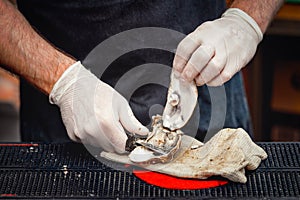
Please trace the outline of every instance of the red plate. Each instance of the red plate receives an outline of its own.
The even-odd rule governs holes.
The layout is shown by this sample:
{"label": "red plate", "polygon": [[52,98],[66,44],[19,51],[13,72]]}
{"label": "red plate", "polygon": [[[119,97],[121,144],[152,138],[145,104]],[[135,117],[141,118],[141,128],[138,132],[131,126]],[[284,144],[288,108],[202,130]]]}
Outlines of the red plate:
{"label": "red plate", "polygon": [[224,185],[228,183],[228,181],[224,180],[210,180],[190,179],[179,178],[172,176],[168,175],[150,171],[134,170],[133,172],[135,176],[149,184],[169,189],[179,189],[186,190],[201,189],[210,188]]}

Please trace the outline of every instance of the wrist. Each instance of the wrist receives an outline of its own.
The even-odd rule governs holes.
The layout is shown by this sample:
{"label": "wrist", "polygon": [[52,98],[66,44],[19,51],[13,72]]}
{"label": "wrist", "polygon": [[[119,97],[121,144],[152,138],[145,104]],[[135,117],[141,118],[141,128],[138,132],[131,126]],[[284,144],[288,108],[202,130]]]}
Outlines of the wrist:
{"label": "wrist", "polygon": [[25,66],[21,72],[20,70],[18,74],[23,77],[30,83],[33,85],[42,92],[47,95],[49,95],[55,84],[66,70],[69,69],[67,68],[76,62],[76,61],[71,58],[61,54],[61,53],[57,54],[51,53],[53,54],[45,59],[40,58],[36,60],[38,61],[34,63],[29,63],[29,66],[25,65]]}
{"label": "wrist", "polygon": [[45,92],[48,96],[52,90],[54,86],[63,75],[70,67],[76,63],[77,62],[73,59],[67,56],[64,55],[58,58],[57,59],[56,65],[55,65],[53,70],[52,71],[51,77],[49,81],[47,86],[43,89],[47,90]]}
{"label": "wrist", "polygon": [[74,63],[66,68],[53,85],[50,92],[49,93],[49,102],[53,104],[57,104],[62,96],[65,92],[67,90],[76,82],[78,78],[78,74],[83,67],[80,61],[78,61]]}
{"label": "wrist", "polygon": [[259,43],[263,38],[263,34],[261,29],[254,19],[245,12],[238,8],[229,8],[223,13],[222,17],[232,17],[240,20],[244,22],[253,30],[257,37],[257,42]]}
{"label": "wrist", "polygon": [[265,32],[271,21],[281,6],[284,2],[284,0],[253,0],[249,1],[245,0],[234,0],[232,4],[231,3],[231,8],[237,8],[242,10],[245,12],[254,19],[259,26],[262,32],[265,33]]}

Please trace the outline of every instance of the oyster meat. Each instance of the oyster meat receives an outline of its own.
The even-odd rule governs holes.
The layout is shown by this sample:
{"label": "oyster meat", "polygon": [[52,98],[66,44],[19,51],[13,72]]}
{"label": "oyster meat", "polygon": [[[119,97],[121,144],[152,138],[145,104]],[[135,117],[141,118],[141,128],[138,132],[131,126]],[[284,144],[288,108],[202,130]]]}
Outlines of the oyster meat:
{"label": "oyster meat", "polygon": [[163,123],[161,115],[157,115],[152,117],[152,131],[147,138],[148,139],[143,140],[141,139],[136,141],[136,143],[142,145],[134,148],[129,155],[130,161],[137,163],[149,164],[160,163],[165,163],[171,161],[179,148],[181,143],[181,137],[183,134],[183,132],[179,130],[172,131],[163,127]]}

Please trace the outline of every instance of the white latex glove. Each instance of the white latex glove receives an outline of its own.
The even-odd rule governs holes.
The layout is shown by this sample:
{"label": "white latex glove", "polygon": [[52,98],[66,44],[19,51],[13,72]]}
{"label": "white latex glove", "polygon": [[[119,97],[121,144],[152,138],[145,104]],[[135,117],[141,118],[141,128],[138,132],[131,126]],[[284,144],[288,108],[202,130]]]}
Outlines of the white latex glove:
{"label": "white latex glove", "polygon": [[194,78],[198,86],[205,84],[212,86],[217,86],[221,85],[227,81],[250,61],[253,57],[256,51],[257,46],[263,37],[261,30],[255,21],[247,14],[241,10],[236,8],[230,8],[217,20],[206,22],[201,25],[179,43],[173,63],[173,68],[179,72],[184,80],[192,81]]}
{"label": "white latex glove", "polygon": [[68,68],[54,85],[49,97],[50,102],[59,106],[64,124],[67,130],[69,136],[72,140],[90,144],[97,147],[100,147],[107,151],[112,152],[124,153],[127,136],[124,130],[124,127],[128,132],[144,135],[148,134],[148,129],[141,124],[135,117],[126,99],[111,87],[105,83],[101,81],[93,74],[89,71],[79,62],[77,62]]}

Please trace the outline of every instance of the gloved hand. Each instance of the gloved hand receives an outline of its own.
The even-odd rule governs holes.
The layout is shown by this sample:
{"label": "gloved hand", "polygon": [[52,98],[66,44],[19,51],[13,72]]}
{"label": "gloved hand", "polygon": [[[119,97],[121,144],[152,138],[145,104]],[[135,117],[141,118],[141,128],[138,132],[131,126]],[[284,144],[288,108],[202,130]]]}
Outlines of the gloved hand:
{"label": "gloved hand", "polygon": [[72,140],[90,144],[97,147],[100,147],[107,151],[112,152],[125,153],[125,145],[127,138],[124,128],[129,132],[144,135],[148,134],[148,129],[141,124],[135,117],[126,99],[111,87],[105,83],[101,81],[93,74],[85,68],[80,62],[77,62],[69,67],[55,84],[49,96],[50,102],[59,106],[64,124],[67,130],[69,136]]}
{"label": "gloved hand", "polygon": [[[182,136],[182,142],[180,147],[173,160],[168,163],[159,164],[141,165],[146,169],[184,178],[194,178],[205,179],[215,175],[219,175],[229,179],[230,181],[245,183],[247,180],[245,174],[245,169],[252,170],[256,169],[262,161],[267,158],[266,152],[252,141],[247,132],[240,128],[236,129],[231,129],[227,128],[220,131],[207,142],[204,144],[189,136],[185,135]],[[127,155],[121,155],[105,152],[101,152],[101,156],[110,160],[129,164],[140,165],[137,163],[132,163],[129,159]]]}
{"label": "gloved hand", "polygon": [[197,85],[200,86],[204,84],[211,86],[217,86],[221,85],[227,81],[250,61],[255,54],[257,46],[263,37],[261,30],[255,21],[247,14],[241,10],[236,8],[229,8],[219,19],[204,23],[182,40],[178,46],[173,63],[173,68],[180,73],[183,79],[189,81],[195,80]]}
{"label": "gloved hand", "polygon": [[[226,128],[221,130],[206,143],[202,147],[201,143],[194,143],[200,146],[194,149],[187,150],[172,162],[168,164],[169,165],[161,170],[166,172],[169,171],[171,175],[179,174],[182,177],[186,177],[206,179],[211,176],[218,175],[222,176],[232,181],[237,182],[244,183],[248,180],[245,175],[245,169],[250,170],[255,170],[263,160],[267,158],[266,152],[252,141],[247,132],[241,128],[233,129]],[[184,167],[186,170],[182,170]]]}

